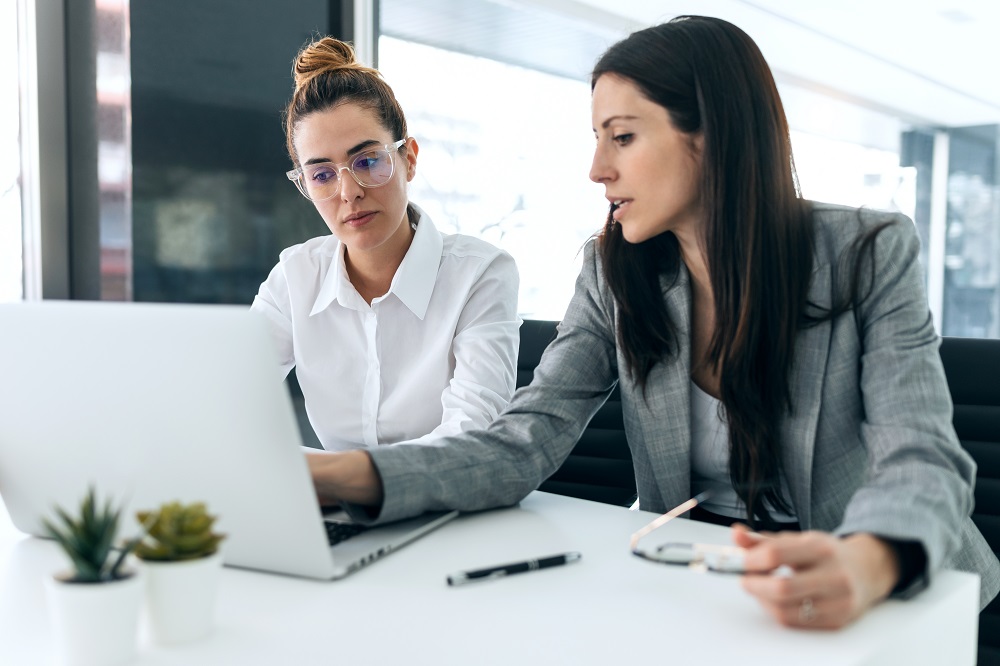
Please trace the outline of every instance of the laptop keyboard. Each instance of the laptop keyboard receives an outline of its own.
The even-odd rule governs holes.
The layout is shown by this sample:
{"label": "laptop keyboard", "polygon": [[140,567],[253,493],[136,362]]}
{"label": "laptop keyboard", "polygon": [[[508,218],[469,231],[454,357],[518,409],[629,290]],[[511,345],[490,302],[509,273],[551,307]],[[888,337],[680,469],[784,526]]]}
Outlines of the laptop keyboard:
{"label": "laptop keyboard", "polygon": [[330,545],[335,545],[367,530],[367,526],[356,524],[324,521]]}

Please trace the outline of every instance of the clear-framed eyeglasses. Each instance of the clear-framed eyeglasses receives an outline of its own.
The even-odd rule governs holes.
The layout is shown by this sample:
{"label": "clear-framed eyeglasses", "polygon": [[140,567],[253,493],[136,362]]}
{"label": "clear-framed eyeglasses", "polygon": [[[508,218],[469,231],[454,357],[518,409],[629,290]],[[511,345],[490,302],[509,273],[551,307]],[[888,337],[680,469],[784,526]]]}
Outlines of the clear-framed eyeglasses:
{"label": "clear-framed eyeglasses", "polygon": [[385,185],[392,179],[394,172],[394,163],[393,155],[407,140],[401,139],[393,143],[366,149],[352,156],[348,161],[343,163],[323,162],[307,165],[288,171],[286,175],[306,198],[314,202],[325,201],[337,195],[341,187],[343,171],[347,171],[360,186],[367,188],[373,188]]}
{"label": "clear-framed eyeglasses", "polygon": [[657,518],[631,535],[630,548],[633,555],[649,561],[666,564],[687,566],[698,571],[711,571],[725,573],[744,573],[744,549],[736,546],[679,542],[670,542],[662,544],[650,551],[640,547],[640,541],[651,533],[675,518],[689,511],[707,498],[707,492],[686,501]]}

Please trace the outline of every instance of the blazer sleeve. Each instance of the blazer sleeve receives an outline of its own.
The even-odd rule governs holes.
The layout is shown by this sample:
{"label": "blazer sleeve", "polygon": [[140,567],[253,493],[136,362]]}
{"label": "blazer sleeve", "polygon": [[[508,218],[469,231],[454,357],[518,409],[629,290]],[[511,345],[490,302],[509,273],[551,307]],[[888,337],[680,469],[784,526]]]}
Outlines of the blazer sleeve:
{"label": "blazer sleeve", "polygon": [[[927,578],[939,569],[960,546],[962,525],[972,511],[976,463],[961,447],[952,424],[952,403],[939,352],[940,338],[936,335],[926,300],[922,270],[918,261],[919,243],[913,223],[901,216],[877,236],[871,261],[861,257],[862,297],[855,314],[861,339],[860,380],[864,416],[860,434],[867,451],[869,463],[867,479],[849,501],[838,534],[868,532],[891,540],[919,542],[927,558]],[[901,597],[920,590],[930,579],[920,576],[907,590],[898,591]]]}
{"label": "blazer sleeve", "polygon": [[[388,522],[432,510],[456,509],[470,511],[514,504],[539,486],[567,457],[589,421],[614,389],[618,377],[611,308],[598,287],[602,278],[593,241],[586,248],[582,270],[577,280],[576,290],[554,340],[544,352],[531,384],[517,391],[507,409],[484,430],[473,431],[423,444],[405,443],[368,450],[383,483],[384,502],[375,522]],[[374,519],[360,507],[348,505],[344,506],[355,519],[371,523]]]}

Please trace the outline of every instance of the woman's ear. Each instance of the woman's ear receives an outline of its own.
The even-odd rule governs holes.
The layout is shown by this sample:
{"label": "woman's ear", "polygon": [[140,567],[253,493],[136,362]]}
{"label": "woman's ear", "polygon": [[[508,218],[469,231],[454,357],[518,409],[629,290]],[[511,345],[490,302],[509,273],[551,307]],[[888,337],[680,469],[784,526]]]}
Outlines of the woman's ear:
{"label": "woman's ear", "polygon": [[419,146],[415,138],[412,137],[408,137],[405,145],[407,149],[405,157],[407,164],[407,182],[412,181],[415,175],[416,171],[417,158],[419,150]]}
{"label": "woman's ear", "polygon": [[704,149],[704,134],[702,131],[698,131],[689,135],[689,140],[691,149],[694,155],[699,158],[702,156]]}

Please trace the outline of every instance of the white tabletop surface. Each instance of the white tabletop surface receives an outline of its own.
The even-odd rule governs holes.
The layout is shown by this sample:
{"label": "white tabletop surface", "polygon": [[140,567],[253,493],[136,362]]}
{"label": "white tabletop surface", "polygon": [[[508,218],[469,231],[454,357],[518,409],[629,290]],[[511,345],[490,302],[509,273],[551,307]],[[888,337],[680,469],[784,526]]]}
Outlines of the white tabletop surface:
{"label": "white tabletop surface", "polygon": [[[219,591],[216,629],[209,638],[181,647],[152,646],[142,631],[136,664],[636,664],[831,664],[974,664],[975,656],[978,578],[970,574],[943,571],[928,590],[909,602],[887,601],[846,629],[831,632],[781,628],[740,588],[737,576],[698,573],[688,569],[645,562],[628,553],[629,534],[653,518],[652,514],[537,492],[513,508],[463,516],[408,547],[341,581],[325,582],[226,568]],[[0,509],[0,664],[49,664],[54,660],[42,580],[67,564],[54,543],[20,534]],[[448,573],[575,550],[584,556],[575,564],[451,588],[444,582]],[[679,518],[649,537],[654,543],[670,540],[728,543],[728,529]]]}

